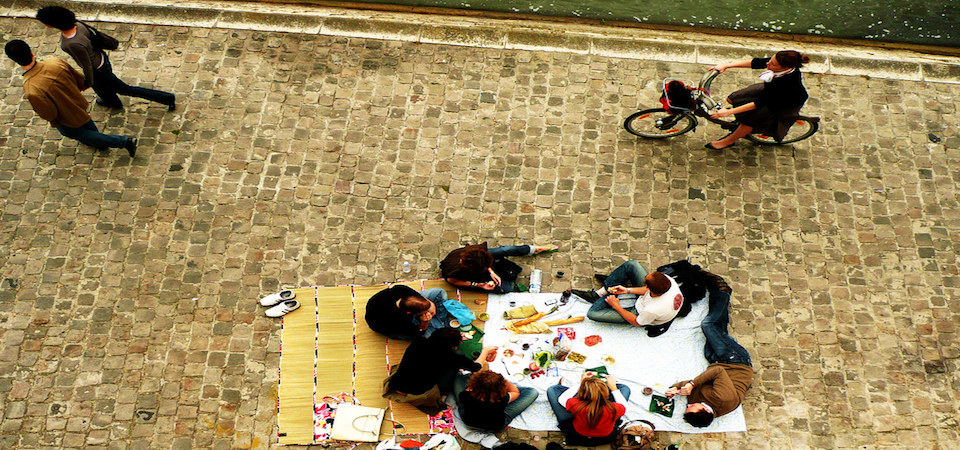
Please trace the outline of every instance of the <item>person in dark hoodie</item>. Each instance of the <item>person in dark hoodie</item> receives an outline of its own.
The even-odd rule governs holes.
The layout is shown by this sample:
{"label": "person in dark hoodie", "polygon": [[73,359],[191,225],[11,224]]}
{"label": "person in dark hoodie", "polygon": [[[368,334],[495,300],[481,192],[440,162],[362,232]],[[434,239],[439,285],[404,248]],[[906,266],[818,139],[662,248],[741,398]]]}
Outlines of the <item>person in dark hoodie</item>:
{"label": "person in dark hoodie", "polygon": [[37,19],[46,26],[60,30],[61,34],[60,41],[61,49],[70,55],[80,67],[83,73],[85,86],[93,89],[98,97],[95,103],[105,107],[119,109],[124,107],[117,94],[141,98],[166,105],[170,111],[176,110],[176,98],[174,94],[158,90],[129,85],[118,78],[114,73],[107,53],[102,49],[97,47],[92,39],[94,31],[87,25],[78,21],[72,11],[60,6],[49,6],[38,9]]}
{"label": "person in dark hoodie", "polygon": [[397,402],[412,404],[423,412],[432,416],[446,409],[443,397],[451,392],[456,375],[462,369],[472,372],[481,370],[487,362],[487,358],[497,350],[496,346],[484,347],[477,359],[473,361],[456,350],[462,340],[462,334],[455,328],[444,328],[436,331],[428,338],[416,338],[406,350],[399,364],[391,368],[391,374],[384,382],[383,397]]}

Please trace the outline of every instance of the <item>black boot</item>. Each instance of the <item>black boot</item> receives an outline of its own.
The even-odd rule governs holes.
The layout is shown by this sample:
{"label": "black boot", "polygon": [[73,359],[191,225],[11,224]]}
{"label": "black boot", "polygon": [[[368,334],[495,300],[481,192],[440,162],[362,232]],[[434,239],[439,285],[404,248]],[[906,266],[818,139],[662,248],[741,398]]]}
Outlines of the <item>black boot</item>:
{"label": "black boot", "polygon": [[645,327],[647,331],[649,337],[653,338],[661,335],[665,333],[669,329],[672,324],[673,320],[668,322],[660,325],[649,325]]}
{"label": "black boot", "polygon": [[701,268],[700,273],[704,276],[707,286],[712,288],[721,290],[727,292],[728,294],[732,294],[732,289],[729,285],[724,278],[712,273],[702,269]]}
{"label": "black boot", "polygon": [[601,298],[595,291],[589,290],[584,291],[584,290],[571,289],[572,294],[577,296],[581,298],[589,303],[593,303]]}

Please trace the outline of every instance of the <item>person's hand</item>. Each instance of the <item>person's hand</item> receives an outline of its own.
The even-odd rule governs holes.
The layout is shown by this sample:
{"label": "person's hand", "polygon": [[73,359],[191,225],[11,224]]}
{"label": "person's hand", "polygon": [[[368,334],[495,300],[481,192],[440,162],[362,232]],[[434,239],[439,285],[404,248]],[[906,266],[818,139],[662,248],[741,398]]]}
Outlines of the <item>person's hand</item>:
{"label": "person's hand", "polygon": [[615,295],[627,294],[631,293],[630,292],[629,288],[619,285],[615,286],[614,286],[607,289],[608,292]]}
{"label": "person's hand", "polygon": [[685,396],[689,396],[692,392],[693,387],[694,387],[693,383],[689,382],[688,382],[679,389],[679,394]]}
{"label": "person's hand", "polygon": [[620,300],[614,295],[610,295],[605,298],[606,303],[612,307],[616,308],[620,306]]}
{"label": "person's hand", "polygon": [[485,361],[490,362],[491,356],[495,356],[495,352],[498,350],[498,346],[487,346],[483,347],[477,359],[479,361]]}
{"label": "person's hand", "polygon": [[581,377],[581,381],[586,379],[591,378],[596,376],[596,372],[592,371],[587,371],[583,373]]}
{"label": "person's hand", "polygon": [[617,390],[617,382],[616,378],[609,374],[605,376],[605,380],[607,383],[611,391]]}
{"label": "person's hand", "polygon": [[707,70],[711,70],[716,71],[722,73],[728,68],[725,65],[721,64],[720,65],[716,65]]}
{"label": "person's hand", "polygon": [[495,289],[497,285],[494,281],[488,281],[488,282],[476,284],[476,287],[478,287],[485,290],[491,291]]}
{"label": "person's hand", "polygon": [[428,328],[429,324],[429,320],[423,320],[421,319],[419,324],[418,327],[420,331],[424,331]]}
{"label": "person's hand", "polygon": [[672,387],[668,389],[667,389],[664,395],[668,398],[672,398],[677,394],[680,392],[677,388]]}
{"label": "person's hand", "polygon": [[420,312],[419,319],[423,322],[429,322],[434,316],[435,318],[435,313],[428,310],[421,313]]}
{"label": "person's hand", "polygon": [[500,276],[499,276],[491,269],[489,272],[493,283],[497,286],[501,285],[502,281]]}
{"label": "person's hand", "polygon": [[728,108],[722,108],[711,113],[709,117],[716,119],[729,116],[733,114],[732,110]]}

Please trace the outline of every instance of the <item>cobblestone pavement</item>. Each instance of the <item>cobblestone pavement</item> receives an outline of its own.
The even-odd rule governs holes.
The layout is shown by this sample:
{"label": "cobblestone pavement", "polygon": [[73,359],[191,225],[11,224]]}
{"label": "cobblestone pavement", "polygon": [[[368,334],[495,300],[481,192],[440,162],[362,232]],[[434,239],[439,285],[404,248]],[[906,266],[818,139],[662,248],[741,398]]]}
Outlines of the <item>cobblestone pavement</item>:
{"label": "cobblestone pavement", "polygon": [[[623,132],[620,120],[639,107],[655,105],[661,80],[669,76],[697,79],[706,66],[598,56],[255,31],[104,23],[123,43],[112,59],[121,78],[178,93],[179,111],[132,99],[123,113],[92,107],[94,119],[109,132],[139,136],[141,148],[133,161],[121,151],[99,152],[58,136],[22,100],[20,70],[4,58],[0,121],[10,125],[0,132],[0,448],[274,448],[279,322],[264,317],[255,299],[284,286],[385,283],[400,278],[400,261],[415,261],[414,277],[437,277],[439,258],[462,243],[557,242],[562,252],[522,262],[550,273],[563,269],[568,277],[546,279],[545,292],[592,285],[592,276],[633,257],[650,267],[686,257],[729,279],[734,287],[733,334],[752,352],[758,373],[744,405],[749,431],[723,435],[663,435],[686,448],[958,448],[960,278],[959,85],[807,73],[808,114],[823,116],[822,133],[793,147],[761,148],[745,142],[722,152],[702,148],[722,132],[711,125],[670,141],[644,141]],[[2,38],[26,38],[43,55],[59,54],[56,34],[30,19],[0,19]],[[753,81],[755,72],[728,72],[716,85],[722,93]]]}

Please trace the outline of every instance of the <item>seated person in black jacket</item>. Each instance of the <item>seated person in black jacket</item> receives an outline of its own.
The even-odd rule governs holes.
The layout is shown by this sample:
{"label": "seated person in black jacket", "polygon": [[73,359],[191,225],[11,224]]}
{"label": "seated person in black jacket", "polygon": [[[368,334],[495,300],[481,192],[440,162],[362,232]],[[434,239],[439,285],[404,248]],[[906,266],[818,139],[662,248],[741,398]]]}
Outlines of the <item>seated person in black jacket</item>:
{"label": "seated person in black jacket", "polygon": [[377,293],[369,299],[366,305],[365,319],[369,327],[374,331],[393,339],[412,341],[418,337],[427,337],[435,330],[448,326],[448,314],[442,303],[447,301],[446,291],[437,287],[419,292],[405,285],[395,285]]}
{"label": "seated person in black jacket", "polygon": [[400,364],[392,367],[390,376],[384,380],[383,397],[397,402],[412,404],[425,413],[432,416],[447,408],[442,398],[451,392],[453,381],[461,368],[474,372],[482,369],[489,354],[496,351],[497,347],[484,347],[477,360],[471,360],[456,350],[462,340],[462,336],[458,330],[453,328],[442,328],[433,333],[429,338],[418,338],[412,342],[405,352]]}

